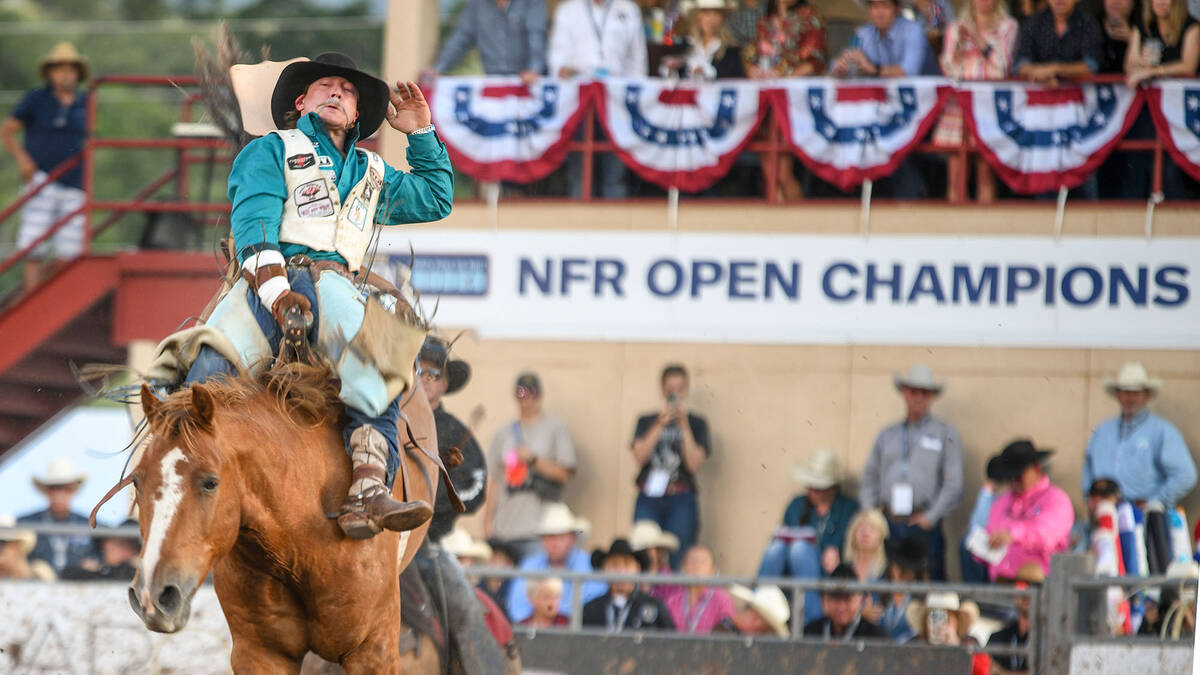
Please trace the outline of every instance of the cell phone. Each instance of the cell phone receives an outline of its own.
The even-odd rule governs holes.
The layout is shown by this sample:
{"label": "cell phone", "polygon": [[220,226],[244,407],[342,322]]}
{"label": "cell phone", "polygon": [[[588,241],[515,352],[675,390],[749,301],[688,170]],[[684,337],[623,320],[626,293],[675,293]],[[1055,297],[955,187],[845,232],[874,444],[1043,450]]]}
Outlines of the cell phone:
{"label": "cell phone", "polygon": [[938,608],[930,610],[927,618],[928,626],[928,636],[930,644],[941,644],[943,641],[943,633],[948,620],[947,610]]}

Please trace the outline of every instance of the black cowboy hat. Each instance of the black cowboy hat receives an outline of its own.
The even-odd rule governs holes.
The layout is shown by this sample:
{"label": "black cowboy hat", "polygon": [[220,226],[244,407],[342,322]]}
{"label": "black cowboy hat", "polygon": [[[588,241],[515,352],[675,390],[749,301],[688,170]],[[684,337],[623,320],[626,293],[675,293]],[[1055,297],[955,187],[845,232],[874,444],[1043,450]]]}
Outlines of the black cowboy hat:
{"label": "black cowboy hat", "polygon": [[435,364],[443,370],[443,375],[447,380],[447,386],[446,395],[452,394],[462,389],[470,379],[471,369],[468,363],[463,360],[451,358],[450,350],[452,345],[439,337],[431,335],[426,338],[417,358]]}
{"label": "black cowboy hat", "polygon": [[928,567],[928,545],[924,537],[915,535],[901,538],[888,537],[885,541],[885,549],[888,560],[902,569],[914,572],[919,574],[926,571]]}
{"label": "black cowboy hat", "polygon": [[338,52],[325,52],[309,61],[298,61],[285,67],[277,80],[271,99],[271,115],[277,127],[284,129],[287,113],[294,110],[296,98],[304,93],[310,84],[320,78],[332,76],[342,77],[350,81],[358,91],[358,123],[360,140],[368,138],[379,128],[385,118],[389,102],[389,88],[385,82],[360,70],[351,58]]}
{"label": "black cowboy hat", "polygon": [[997,460],[999,474],[1003,480],[1014,480],[1018,478],[1026,467],[1043,462],[1053,451],[1037,449],[1029,439],[1020,439],[1010,443],[993,459]]}
{"label": "black cowboy hat", "polygon": [[989,459],[986,468],[986,476],[989,480],[1003,482],[1008,480],[1004,473],[1004,468],[999,454]]}
{"label": "black cowboy hat", "polygon": [[628,540],[624,538],[615,538],[607,552],[602,549],[595,549],[590,557],[593,570],[601,569],[607,559],[615,555],[619,555],[631,557],[637,561],[642,572],[648,569],[650,562],[646,551],[634,551]]}

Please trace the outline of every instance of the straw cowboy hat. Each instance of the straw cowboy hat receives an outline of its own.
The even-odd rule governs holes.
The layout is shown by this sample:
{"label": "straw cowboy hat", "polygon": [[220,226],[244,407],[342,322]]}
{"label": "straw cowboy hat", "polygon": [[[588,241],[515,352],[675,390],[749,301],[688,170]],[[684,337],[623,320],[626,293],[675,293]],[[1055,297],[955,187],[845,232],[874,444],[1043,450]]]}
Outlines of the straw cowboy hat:
{"label": "straw cowboy hat", "polygon": [[489,559],[492,554],[492,549],[486,542],[476,540],[466,531],[457,527],[443,537],[439,543],[446,552],[457,557],[483,561]]}
{"label": "straw cowboy hat", "polygon": [[793,472],[793,478],[801,484],[811,489],[820,490],[835,486],[840,480],[840,471],[838,458],[834,452],[826,448],[818,448],[811,456],[807,464],[796,467]]}
{"label": "straw cowboy hat", "polygon": [[25,529],[9,529],[5,531],[5,528],[17,528],[17,521],[13,515],[6,513],[0,513],[0,542],[8,542],[12,541],[19,542],[23,555],[28,555],[33,549],[36,543],[36,535],[33,531]]}
{"label": "straw cowboy hat", "polygon": [[338,52],[324,52],[310,61],[299,61],[291,63],[282,69],[275,84],[271,98],[271,115],[278,129],[285,126],[287,113],[295,110],[295,100],[307,90],[309,85],[320,78],[334,76],[342,77],[350,81],[358,91],[358,116],[359,138],[366,139],[376,131],[385,119],[389,103],[389,87],[384,81],[360,70],[351,58]]}
{"label": "straw cowboy hat", "polygon": [[686,4],[686,11],[712,10],[729,11],[733,9],[730,3],[725,0],[692,0]]}
{"label": "straw cowboy hat", "polygon": [[1162,388],[1162,380],[1158,378],[1151,378],[1142,364],[1137,362],[1128,362],[1123,365],[1116,378],[1106,378],[1104,385],[1107,393],[1114,396],[1117,391],[1147,391],[1152,395],[1157,393]]}
{"label": "straw cowboy hat", "polygon": [[72,43],[64,41],[56,44],[46,56],[39,62],[39,73],[44,81],[47,77],[48,70],[51,66],[66,64],[74,65],[78,71],[80,83],[90,78],[90,69],[86,57],[79,53]]}
{"label": "straw cowboy hat", "polygon": [[564,503],[554,502],[544,506],[537,530],[538,536],[546,536],[572,533],[585,534],[590,531],[590,524],[585,518],[577,518]]}
{"label": "straw cowboy hat", "polygon": [[946,383],[936,380],[932,371],[927,365],[919,363],[913,365],[906,374],[895,373],[893,377],[894,386],[898,389],[909,388],[930,391],[940,395]]}
{"label": "straw cowboy hat", "polygon": [[463,360],[451,358],[451,344],[439,337],[430,334],[426,339],[419,353],[419,359],[433,363],[442,369],[443,376],[447,381],[446,395],[452,394],[462,389],[470,379],[471,369],[468,363]]}
{"label": "straw cowboy hat", "polygon": [[936,609],[942,609],[956,614],[958,618],[957,627],[957,632],[960,638],[965,638],[972,626],[979,617],[980,610],[974,601],[966,600],[961,601],[956,593],[948,592],[935,592],[926,595],[924,602],[916,601],[910,602],[905,611],[905,616],[909,626],[922,638],[926,638],[928,630],[927,618],[929,610]]}
{"label": "straw cowboy hat", "polygon": [[790,610],[787,598],[777,586],[771,585],[760,585],[754,590],[738,585],[733,585],[729,590],[731,596],[745,604],[759,615],[774,631],[779,637],[788,637],[787,623],[790,617]]}
{"label": "straw cowboy hat", "polygon": [[663,548],[673,552],[678,550],[680,545],[678,537],[672,533],[663,531],[655,521],[649,520],[639,520],[634,523],[629,536],[629,541],[635,551],[643,551],[656,548]]}
{"label": "straw cowboy hat", "polygon": [[86,479],[86,474],[82,472],[77,472],[69,459],[60,457],[51,460],[44,474],[32,477],[33,482],[36,488],[43,490],[53,487],[68,486],[80,486]]}

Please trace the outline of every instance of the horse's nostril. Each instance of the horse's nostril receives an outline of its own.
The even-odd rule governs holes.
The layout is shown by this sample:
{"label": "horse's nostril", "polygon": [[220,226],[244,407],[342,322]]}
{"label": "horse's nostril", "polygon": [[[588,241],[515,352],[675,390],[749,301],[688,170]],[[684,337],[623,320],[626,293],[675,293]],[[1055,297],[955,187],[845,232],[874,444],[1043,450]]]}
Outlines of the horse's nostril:
{"label": "horse's nostril", "polygon": [[159,596],[156,603],[161,610],[167,614],[173,614],[179,609],[182,598],[182,594],[178,586],[172,584],[164,587]]}

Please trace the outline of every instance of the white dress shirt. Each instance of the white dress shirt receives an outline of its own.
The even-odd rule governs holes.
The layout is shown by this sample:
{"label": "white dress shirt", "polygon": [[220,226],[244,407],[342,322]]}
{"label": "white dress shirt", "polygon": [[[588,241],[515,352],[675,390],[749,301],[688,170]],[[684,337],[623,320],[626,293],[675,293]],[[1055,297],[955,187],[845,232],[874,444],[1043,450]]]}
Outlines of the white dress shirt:
{"label": "white dress shirt", "polygon": [[580,77],[611,76],[645,76],[647,72],[647,50],[641,12],[638,6],[630,0],[566,0],[560,4],[555,12],[548,53],[549,74],[554,77],[565,67],[574,70]]}

